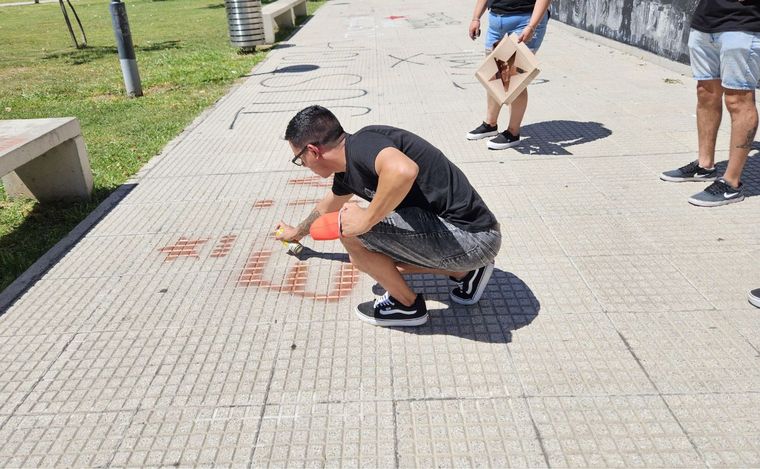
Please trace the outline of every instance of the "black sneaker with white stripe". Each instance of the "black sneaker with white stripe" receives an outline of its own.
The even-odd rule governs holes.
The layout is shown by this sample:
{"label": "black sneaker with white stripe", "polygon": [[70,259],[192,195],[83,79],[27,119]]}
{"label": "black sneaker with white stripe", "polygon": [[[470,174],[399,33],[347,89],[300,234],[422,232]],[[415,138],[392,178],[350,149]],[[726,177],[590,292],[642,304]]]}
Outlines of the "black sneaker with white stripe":
{"label": "black sneaker with white stripe", "polygon": [[498,134],[497,126],[493,124],[493,126],[483,122],[478,127],[471,131],[466,134],[466,140],[476,140],[480,139],[494,136]]}
{"label": "black sneaker with white stripe", "polygon": [[708,207],[721,206],[742,201],[745,197],[743,191],[743,185],[741,182],[738,188],[731,187],[722,177],[714,182],[704,190],[694,195],[688,199],[688,202],[697,206]]}
{"label": "black sneaker with white stripe", "polygon": [[418,326],[426,323],[428,319],[428,315],[424,298],[422,294],[418,294],[414,303],[410,306],[405,306],[387,292],[385,294],[374,301],[370,301],[359,304],[356,309],[356,314],[361,320],[374,325],[385,326]]}
{"label": "black sneaker with white stripe", "polygon": [[717,177],[717,171],[715,167],[708,169],[703,168],[699,166],[698,160],[696,160],[684,166],[674,170],[663,172],[660,176],[661,180],[672,182],[697,181],[714,181]]}
{"label": "black sneaker with white stripe", "polygon": [[450,279],[458,283],[458,286],[450,292],[450,298],[456,303],[464,305],[473,305],[479,301],[492,274],[494,267],[494,263],[492,262],[487,265],[469,272],[460,280],[450,277]]}
{"label": "black sneaker with white stripe", "polygon": [[487,148],[494,150],[501,150],[513,147],[520,143],[520,135],[513,135],[509,130],[505,130],[505,131],[499,134],[494,138],[488,141]]}

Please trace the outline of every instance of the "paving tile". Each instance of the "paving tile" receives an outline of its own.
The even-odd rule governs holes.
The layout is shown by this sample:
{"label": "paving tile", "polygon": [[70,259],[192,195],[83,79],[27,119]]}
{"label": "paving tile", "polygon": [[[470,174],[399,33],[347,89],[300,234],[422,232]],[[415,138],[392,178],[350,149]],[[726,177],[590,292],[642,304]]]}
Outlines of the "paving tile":
{"label": "paving tile", "polygon": [[724,313],[715,311],[702,311],[684,312],[662,312],[610,315],[611,320],[660,392],[693,394],[702,393],[736,393],[757,392],[760,388],[760,369],[757,365],[758,349],[754,346],[726,320]]}
{"label": "paving tile", "polygon": [[596,187],[602,184],[607,183],[616,187],[615,191],[604,192],[608,196],[613,196],[620,192],[624,192],[624,186],[620,186],[623,181],[631,183],[632,187],[635,182],[648,181],[658,177],[658,173],[647,166],[637,158],[616,156],[609,157],[591,158],[578,158],[573,160],[572,163],[587,179],[590,184]]}
{"label": "paving tile", "polygon": [[128,428],[133,412],[58,412],[51,414],[32,415],[18,414],[11,417],[0,429],[0,455],[6,467],[87,467],[108,466]]}
{"label": "paving tile", "polygon": [[606,316],[600,313],[577,315],[539,315],[529,326],[514,332],[508,347],[511,359],[526,395],[533,396],[649,394],[656,390]]}
{"label": "paving tile", "polygon": [[472,399],[401,401],[396,404],[398,449],[398,467],[546,467],[547,463],[542,453],[541,445],[535,433],[526,402],[520,399],[495,398],[491,399]]}
{"label": "paving tile", "polygon": [[574,263],[606,312],[695,311],[708,310],[714,307],[694,286],[666,257],[651,255],[613,255],[581,257],[575,258]]}
{"label": "paving tile", "polygon": [[500,223],[502,236],[502,242],[499,257],[506,258],[507,262],[514,257],[521,256],[535,258],[545,258],[565,256],[564,250],[542,218],[538,217],[521,217],[511,219]]}
{"label": "paving tile", "polygon": [[[721,214],[709,213],[693,213],[698,208],[689,206],[685,213],[680,212],[651,214],[645,217],[635,217],[642,243],[653,246],[652,252],[663,254],[693,255],[696,251],[706,255],[717,253],[737,257],[732,253],[760,252],[760,230],[756,229],[760,221],[760,215],[749,209],[750,213],[744,211],[748,208],[739,204],[733,204],[726,207],[726,213]],[[679,230],[661,230],[667,224],[679,225]],[[688,198],[695,191],[690,191],[681,198]]]}
{"label": "paving tile", "polygon": [[371,328],[351,315],[342,320],[314,322],[287,322],[284,327],[271,378],[267,403],[281,405],[322,402],[356,402],[391,398],[393,393],[391,367],[391,335],[399,333],[385,328]]}
{"label": "paving tile", "polygon": [[760,465],[760,395],[755,393],[747,394],[732,394],[690,395],[665,395],[664,399],[707,463],[712,467],[754,467]]}
{"label": "paving tile", "polygon": [[537,257],[521,253],[505,257],[500,253],[497,259],[497,268],[486,291],[486,300],[493,295],[494,290],[502,292],[506,303],[497,304],[512,308],[518,300],[523,305],[528,305],[527,314],[543,314],[559,312],[563,314],[576,313],[601,312],[602,308],[586,281],[578,270],[572,259],[564,256],[548,257]]}
{"label": "paving tile", "polygon": [[49,335],[20,335],[14,336],[7,336],[0,339],[0,428],[6,418],[13,414],[25,403],[36,388],[42,378],[67,348],[73,337],[73,334]]}
{"label": "paving tile", "polygon": [[[430,321],[422,327],[403,329],[391,336],[393,389],[395,399],[498,397],[507,397],[517,395],[520,389],[515,367],[510,360],[506,344],[512,337],[496,316],[471,317],[465,313],[444,321]],[[507,323],[512,324],[510,317]]]}
{"label": "paving tile", "polygon": [[[661,182],[658,175],[695,159],[694,81],[629,51],[612,48],[553,21],[541,50],[542,72],[529,88],[531,102],[518,147],[502,151],[487,150],[486,141],[467,141],[463,135],[484,117],[483,88],[472,75],[483,56],[482,43],[462,33],[472,8],[464,2],[328,1],[320,10],[131,180],[129,192],[45,274],[0,315],[0,467],[168,466],[459,467],[758,466],[759,314],[744,300],[747,289],[758,287],[760,159],[753,150],[743,177],[748,197],[743,203],[710,210],[690,206],[685,199],[704,186]],[[478,305],[452,305],[448,278],[423,275],[409,277],[412,287],[426,295],[431,320],[415,329],[373,327],[354,318],[354,306],[376,294],[375,281],[351,268],[340,242],[305,242],[304,256],[293,258],[271,236],[277,222],[299,223],[331,184],[290,162],[292,152],[282,136],[294,112],[315,102],[331,108],[349,133],[371,124],[391,124],[420,133],[459,166],[499,219],[504,237],[493,277]],[[729,133],[725,125],[718,134],[717,164],[724,170]],[[503,111],[498,124],[502,130],[510,117]]]}
{"label": "paving tile", "polygon": [[[760,265],[757,261],[760,254],[760,249],[753,251],[746,248],[732,252],[703,252],[700,262],[690,253],[672,252],[666,256],[688,281],[693,284],[696,290],[718,309],[735,312],[746,311],[751,315],[758,310],[747,301],[747,292],[760,285]],[[726,269],[712,267],[721,266],[727,263],[731,266]]]}
{"label": "paving tile", "polygon": [[234,406],[204,407],[186,406],[139,410],[132,420],[118,448],[114,453],[111,465],[116,467],[177,466],[181,467],[194,466],[242,466],[250,463],[259,427],[262,410],[261,406]]}
{"label": "paving tile", "polygon": [[566,396],[535,398],[528,398],[531,414],[552,467],[696,467],[706,465],[668,409],[661,397],[657,396]]}
{"label": "paving tile", "polygon": [[[577,215],[566,215],[559,212],[551,216],[543,217],[544,222],[567,255],[573,257],[598,256],[615,256],[634,255],[639,256],[651,254],[653,250],[652,244],[642,239],[635,222],[626,216],[613,213],[612,205],[608,201],[600,202],[609,212],[593,214],[593,210]],[[600,201],[603,196],[599,195],[595,200]],[[577,203],[583,204],[582,200],[578,198]],[[575,192],[581,194],[580,187]]]}
{"label": "paving tile", "polygon": [[277,332],[270,338],[270,327],[266,325],[242,328],[210,325],[204,328],[150,329],[126,331],[103,331],[77,335],[28,395],[17,411],[30,414],[133,411],[145,406],[223,405],[263,403],[273,359],[271,348],[276,342]]}
{"label": "paving tile", "polygon": [[267,405],[261,421],[261,427],[251,462],[254,467],[292,467],[296,465],[310,467],[333,467],[340,466],[363,467],[394,467],[394,411],[392,402],[361,401],[345,403],[339,402],[281,405]]}
{"label": "paving tile", "polygon": [[0,318],[0,337],[14,337],[21,338],[27,335],[51,335],[76,333],[83,325],[92,320],[92,316],[101,304],[106,300],[110,285],[107,279],[51,279],[43,278],[30,287],[26,294],[14,302]]}

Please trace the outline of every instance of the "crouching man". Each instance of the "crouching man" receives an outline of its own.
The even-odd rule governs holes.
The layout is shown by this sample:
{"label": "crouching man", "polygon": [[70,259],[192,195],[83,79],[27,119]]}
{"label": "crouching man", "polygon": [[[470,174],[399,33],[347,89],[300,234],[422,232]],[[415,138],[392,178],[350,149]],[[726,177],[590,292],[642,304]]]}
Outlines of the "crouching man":
{"label": "crouching man", "polygon": [[[353,134],[346,133],[335,116],[323,106],[310,106],[298,112],[289,122],[285,136],[293,152],[293,163],[307,168],[324,179],[333,176],[332,187],[307,218],[295,227],[280,222],[278,240],[297,241],[307,235],[314,220],[328,212],[341,211],[341,241],[356,268],[368,274],[387,291],[383,297],[357,305],[356,312],[359,318],[372,324],[384,326],[416,326],[426,323],[428,315],[423,294],[414,293],[401,274],[422,273],[445,275],[458,284],[450,293],[452,301],[467,306],[479,301],[491,276],[501,243],[500,229],[495,217],[461,171],[438,149],[420,137],[403,129],[377,125],[365,127]],[[366,209],[349,201],[354,194],[370,202]]]}

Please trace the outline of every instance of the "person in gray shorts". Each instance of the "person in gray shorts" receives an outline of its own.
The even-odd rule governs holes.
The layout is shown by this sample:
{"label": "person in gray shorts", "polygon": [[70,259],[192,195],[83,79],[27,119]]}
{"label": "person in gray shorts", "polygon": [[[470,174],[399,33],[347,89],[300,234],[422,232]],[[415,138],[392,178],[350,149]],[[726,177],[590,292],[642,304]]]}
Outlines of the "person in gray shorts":
{"label": "person in gray shorts", "polygon": [[[755,90],[760,82],[760,2],[752,0],[743,1],[731,0],[700,0],[692,18],[688,44],[692,71],[697,83],[697,129],[699,153],[697,159],[679,168],[663,172],[659,177],[663,180],[673,182],[696,181],[708,181],[713,182],[703,190],[689,198],[688,202],[695,206],[712,207],[741,202],[745,197],[741,175],[754,141],[758,123],[758,114],[755,103]],[[714,165],[716,140],[721,121],[724,102],[731,119],[731,129],[728,166],[720,178]]]}
{"label": "person in gray shorts", "polygon": [[[278,239],[293,242],[307,235],[311,225],[320,215],[341,210],[341,240],[356,268],[368,274],[387,291],[382,297],[357,305],[356,314],[364,321],[381,326],[418,326],[429,320],[424,296],[412,290],[401,274],[428,273],[448,276],[458,285],[449,293],[453,302],[466,305],[478,303],[490,278],[501,243],[500,229],[495,217],[461,171],[438,149],[417,135],[399,128],[376,125],[365,127],[353,134],[346,133],[335,116],[323,106],[310,106],[298,112],[288,124],[285,136],[294,155],[292,163],[304,166],[323,178],[333,177],[332,187],[307,218],[295,227],[282,222],[277,225]],[[369,202],[367,207],[348,202],[355,195]]]}

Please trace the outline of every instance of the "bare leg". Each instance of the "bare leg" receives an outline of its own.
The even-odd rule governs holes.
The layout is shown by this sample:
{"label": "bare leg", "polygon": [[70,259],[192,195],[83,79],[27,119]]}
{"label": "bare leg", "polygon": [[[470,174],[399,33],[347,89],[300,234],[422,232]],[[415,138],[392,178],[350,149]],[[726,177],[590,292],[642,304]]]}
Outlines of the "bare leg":
{"label": "bare leg", "polygon": [[699,153],[699,165],[703,168],[713,168],[714,162],[716,139],[722,116],[722,100],[723,90],[720,80],[704,80],[697,83],[697,122]]}
{"label": "bare leg", "polygon": [[485,123],[492,126],[496,126],[498,121],[498,117],[500,112],[501,106],[498,102],[494,100],[491,96],[487,94],[487,112],[486,119]]}
{"label": "bare leg", "polygon": [[755,90],[735,90],[725,89],[725,103],[731,117],[731,134],[728,166],[724,175],[724,179],[735,188],[739,186],[742,172],[757,131],[758,123],[758,115],[755,103]]}
{"label": "bare leg", "polygon": [[415,302],[417,295],[409,286],[403,278],[396,267],[395,261],[389,257],[383,254],[372,252],[366,249],[356,237],[340,239],[346,249],[354,266],[361,271],[368,274],[384,288],[391,295],[403,304],[409,306]]}
{"label": "bare leg", "polygon": [[521,124],[527,109],[528,101],[528,90],[526,89],[510,104],[510,114],[508,130],[511,134],[517,136],[520,134]]}

